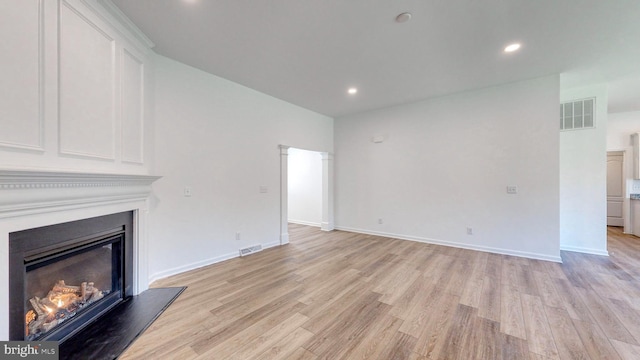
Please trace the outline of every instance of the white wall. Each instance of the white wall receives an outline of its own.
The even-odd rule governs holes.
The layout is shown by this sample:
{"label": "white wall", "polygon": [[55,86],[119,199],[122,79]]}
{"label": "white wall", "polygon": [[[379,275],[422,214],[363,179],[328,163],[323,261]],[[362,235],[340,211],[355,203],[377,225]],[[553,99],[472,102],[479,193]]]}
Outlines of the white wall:
{"label": "white wall", "polygon": [[606,242],[606,148],[607,126],[607,91],[606,86],[592,86],[581,88],[561,90],[561,102],[596,97],[596,111],[595,128],[560,132],[560,243],[561,249],[603,255],[607,255]]}
{"label": "white wall", "polygon": [[631,134],[640,132],[640,112],[627,112],[623,113],[609,113],[607,121],[607,132],[606,141],[607,151],[613,151],[624,150],[631,147],[631,140],[630,136]]}
{"label": "white wall", "polygon": [[[150,221],[150,275],[157,278],[238,255],[238,248],[254,244],[273,245],[279,243],[280,229],[280,155],[279,144],[318,151],[333,152],[333,119],[301,108],[161,56],[156,56],[156,148],[157,154],[156,173],[164,177],[154,184],[155,202]],[[187,198],[183,194],[184,187],[190,187],[193,196]],[[267,186],[268,193],[260,193],[260,186]],[[241,240],[235,241],[236,231],[241,233]]]}
{"label": "white wall", "polygon": [[288,152],[288,222],[314,226],[320,227],[322,220],[322,157],[321,153],[304,150],[300,149],[290,148]]}
{"label": "white wall", "polygon": [[[558,125],[559,77],[553,76],[468,92],[336,119],[335,124],[336,208],[336,228],[529,257],[559,261],[559,161],[558,157],[559,145]],[[517,185],[520,193],[512,195],[506,193],[506,185]],[[373,136],[384,136],[383,143],[371,142]],[[473,228],[473,235],[467,235],[467,227]]]}
{"label": "white wall", "polygon": [[631,134],[640,132],[640,112],[626,112],[624,113],[608,113],[607,126],[607,151],[624,151],[624,166],[626,190],[623,205],[624,229],[625,233],[632,233],[631,212],[630,205],[629,194],[634,193],[640,193],[640,180],[633,180],[633,149],[631,141]]}
{"label": "white wall", "polygon": [[0,1],[0,33],[4,34],[0,46],[0,134],[0,168],[27,170],[50,170],[142,174],[149,173],[153,163],[152,85],[152,67],[149,56],[151,52],[144,38],[126,31],[118,21],[95,0],[35,1]]}

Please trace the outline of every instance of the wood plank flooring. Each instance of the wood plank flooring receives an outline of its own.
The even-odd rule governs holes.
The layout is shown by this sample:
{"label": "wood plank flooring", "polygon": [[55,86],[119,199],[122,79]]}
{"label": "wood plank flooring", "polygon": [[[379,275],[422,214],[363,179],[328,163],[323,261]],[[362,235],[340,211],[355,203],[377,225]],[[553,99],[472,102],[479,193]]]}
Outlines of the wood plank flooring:
{"label": "wood plank flooring", "polygon": [[412,359],[640,359],[640,238],[623,234],[619,228],[608,228],[610,257],[562,252],[562,264],[338,231],[322,233],[318,228],[290,225],[291,244],[163,279],[152,286],[188,286],[188,290],[123,354],[122,359]]}

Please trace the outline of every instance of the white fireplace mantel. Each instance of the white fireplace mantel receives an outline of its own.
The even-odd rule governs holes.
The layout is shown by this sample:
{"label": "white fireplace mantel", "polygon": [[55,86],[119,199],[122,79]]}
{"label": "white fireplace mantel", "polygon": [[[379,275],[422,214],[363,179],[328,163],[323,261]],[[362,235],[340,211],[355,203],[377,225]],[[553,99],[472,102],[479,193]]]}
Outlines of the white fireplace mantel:
{"label": "white fireplace mantel", "polygon": [[161,177],[157,176],[116,174],[80,173],[70,172],[28,171],[0,170],[0,218],[12,217],[43,212],[49,212],[51,208],[58,212],[64,208],[71,208],[92,207],[99,203],[103,204],[142,198],[146,198],[151,191],[150,184]]}
{"label": "white fireplace mantel", "polygon": [[0,169],[0,189],[44,188],[75,187],[112,186],[121,186],[133,184],[139,184],[148,185],[161,177],[157,176],[141,175],[117,174],[89,173],[73,172],[34,171],[16,170],[4,170]]}
{"label": "white fireplace mantel", "polygon": [[148,289],[148,272],[146,227],[148,214],[148,200],[152,190],[151,185],[159,176],[142,175],[41,171],[7,170],[0,169],[0,325],[0,340],[8,340],[8,325],[9,303],[9,234],[16,231],[127,211],[134,211],[134,295]]}

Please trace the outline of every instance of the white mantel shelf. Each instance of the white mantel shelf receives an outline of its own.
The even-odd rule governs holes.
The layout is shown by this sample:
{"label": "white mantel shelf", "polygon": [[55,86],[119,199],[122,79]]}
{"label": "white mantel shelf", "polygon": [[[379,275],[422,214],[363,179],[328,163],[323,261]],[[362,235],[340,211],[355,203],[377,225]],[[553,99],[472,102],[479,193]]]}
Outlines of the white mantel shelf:
{"label": "white mantel shelf", "polygon": [[13,170],[0,170],[0,189],[52,188],[111,186],[144,185],[149,185],[154,181],[160,178],[160,176],[120,174],[87,173],[71,172],[35,171]]}
{"label": "white mantel shelf", "polygon": [[108,203],[147,197],[151,190],[150,185],[161,176],[140,175],[67,172],[11,170],[0,170],[0,218],[41,212],[53,207],[81,207],[98,203]]}

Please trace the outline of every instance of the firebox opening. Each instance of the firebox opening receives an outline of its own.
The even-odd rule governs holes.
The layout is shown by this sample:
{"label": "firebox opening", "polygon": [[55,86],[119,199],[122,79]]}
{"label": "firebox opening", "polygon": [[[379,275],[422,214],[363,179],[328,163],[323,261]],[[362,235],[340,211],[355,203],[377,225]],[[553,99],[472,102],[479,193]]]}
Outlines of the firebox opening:
{"label": "firebox opening", "polygon": [[89,244],[79,246],[25,262],[26,271],[25,280],[26,295],[25,300],[25,340],[37,340],[48,334],[62,324],[104,299],[121,299],[122,279],[122,246],[123,236],[119,234],[101,240],[97,239]]}
{"label": "firebox opening", "polygon": [[10,340],[66,341],[92,323],[107,317],[111,309],[133,295],[133,212],[131,211],[9,233],[10,262],[9,266],[10,278],[10,316],[9,321]]}

